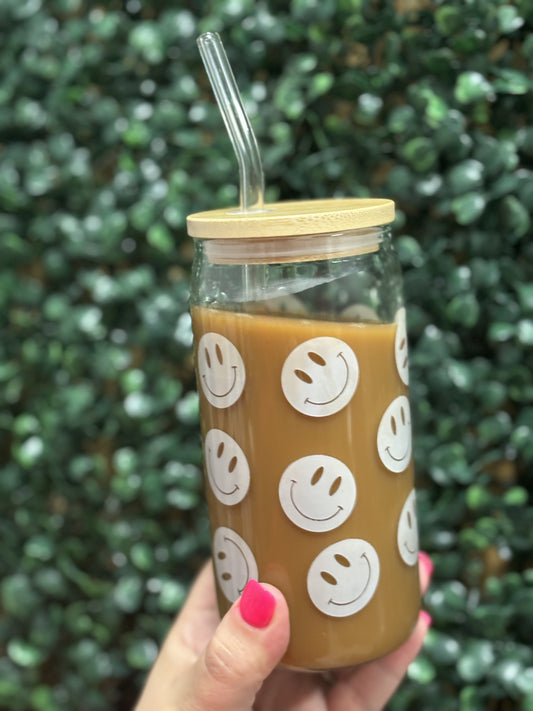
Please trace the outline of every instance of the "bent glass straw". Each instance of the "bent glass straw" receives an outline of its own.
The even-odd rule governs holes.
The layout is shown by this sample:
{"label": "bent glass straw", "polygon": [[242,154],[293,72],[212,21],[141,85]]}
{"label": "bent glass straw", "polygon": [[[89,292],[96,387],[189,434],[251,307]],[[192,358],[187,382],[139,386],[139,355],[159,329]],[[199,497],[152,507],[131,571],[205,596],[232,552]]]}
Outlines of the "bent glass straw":
{"label": "bent glass straw", "polygon": [[197,37],[197,42],[202,59],[238,161],[240,180],[240,210],[244,212],[263,209],[264,199],[264,175],[257,140],[243,105],[234,76],[221,40],[218,33],[208,32]]}

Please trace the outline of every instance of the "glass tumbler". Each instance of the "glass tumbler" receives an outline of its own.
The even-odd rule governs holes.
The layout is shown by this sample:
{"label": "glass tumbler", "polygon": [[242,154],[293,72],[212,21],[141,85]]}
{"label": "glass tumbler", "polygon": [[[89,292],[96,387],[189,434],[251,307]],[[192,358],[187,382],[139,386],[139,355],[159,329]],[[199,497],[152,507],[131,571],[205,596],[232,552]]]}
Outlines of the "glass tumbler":
{"label": "glass tumbler", "polygon": [[261,213],[215,210],[188,216],[188,229],[195,246],[191,293],[196,373],[199,393],[205,477],[219,607],[222,615],[240,595],[251,577],[278,586],[288,601],[291,625],[290,643],[282,663],[291,669],[324,670],[358,664],[380,657],[399,646],[413,630],[420,606],[418,571],[418,539],[409,398],[408,352],[401,272],[391,236],[394,203],[380,199],[334,199],[270,204]]}

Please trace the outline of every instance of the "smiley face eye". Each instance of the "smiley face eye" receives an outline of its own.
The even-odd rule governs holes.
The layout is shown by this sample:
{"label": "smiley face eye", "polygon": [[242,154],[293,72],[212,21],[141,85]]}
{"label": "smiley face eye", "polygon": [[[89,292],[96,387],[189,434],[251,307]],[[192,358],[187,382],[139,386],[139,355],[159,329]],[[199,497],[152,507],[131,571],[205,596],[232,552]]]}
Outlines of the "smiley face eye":
{"label": "smiley face eye", "polygon": [[205,358],[208,368],[211,368],[211,361],[208,349],[206,348],[205,347],[204,352]]}
{"label": "smiley face eye", "polygon": [[321,477],[324,471],[324,467],[320,465],[314,473],[311,479],[311,485],[313,485],[317,484]]}
{"label": "smiley face eye", "polygon": [[230,461],[228,468],[229,473],[232,473],[234,470],[237,464],[237,456],[233,456],[231,460]]}
{"label": "smiley face eye", "polygon": [[311,384],[313,381],[312,379],[306,372],[299,369],[296,369],[294,372],[295,374],[299,379],[307,384]]}
{"label": "smiley face eye", "polygon": [[333,482],[329,490],[329,495],[331,496],[335,494],[338,490],[342,482],[342,479],[339,475]]}
{"label": "smiley face eye", "polygon": [[336,585],[337,581],[334,576],[329,573],[325,571],[321,571],[320,574],[323,579],[329,584],[332,585]]}
{"label": "smiley face eye", "polygon": [[219,459],[222,455],[224,450],[224,443],[222,442],[221,441],[217,449],[217,456]]}
{"label": "smiley face eye", "polygon": [[349,560],[344,556],[340,554],[335,554],[334,557],[337,562],[338,563],[342,566],[345,567],[350,567],[351,565]]}
{"label": "smiley face eye", "polygon": [[396,435],[397,433],[397,428],[396,421],[394,416],[391,416],[390,422],[393,435]]}
{"label": "smiley face eye", "polygon": [[412,528],[413,524],[412,523],[412,519],[411,514],[408,510],[407,515],[408,527],[411,528]]}
{"label": "smiley face eye", "polygon": [[222,551],[217,554],[218,559],[222,560],[226,558],[226,554]]}
{"label": "smiley face eye", "polygon": [[401,416],[402,424],[404,425],[406,424],[406,420],[404,408],[402,406],[401,408]]}
{"label": "smiley face eye", "polygon": [[231,574],[226,572],[221,575],[221,578],[225,581],[227,581],[231,579]]}
{"label": "smiley face eye", "polygon": [[221,349],[218,343],[215,346],[215,350],[217,358],[221,366],[222,364],[223,366],[223,358]]}
{"label": "smiley face eye", "polygon": [[318,365],[322,366],[326,366],[326,361],[320,355],[315,352],[312,351],[307,353],[308,356],[312,361]]}

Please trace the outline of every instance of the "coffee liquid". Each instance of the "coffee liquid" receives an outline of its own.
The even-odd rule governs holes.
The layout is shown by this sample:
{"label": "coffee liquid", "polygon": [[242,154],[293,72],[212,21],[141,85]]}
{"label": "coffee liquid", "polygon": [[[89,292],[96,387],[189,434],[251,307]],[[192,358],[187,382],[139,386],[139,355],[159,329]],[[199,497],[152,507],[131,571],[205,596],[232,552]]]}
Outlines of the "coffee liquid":
{"label": "coffee liquid", "polygon": [[367,662],[396,648],[408,637],[416,622],[420,601],[417,560],[418,546],[411,439],[404,313],[392,324],[350,323],[239,313],[193,306],[192,312],[197,376],[200,401],[205,470],[219,608],[222,615],[239,596],[250,577],[276,585],[286,597],[290,612],[291,638],[283,663],[291,668],[326,669]]}

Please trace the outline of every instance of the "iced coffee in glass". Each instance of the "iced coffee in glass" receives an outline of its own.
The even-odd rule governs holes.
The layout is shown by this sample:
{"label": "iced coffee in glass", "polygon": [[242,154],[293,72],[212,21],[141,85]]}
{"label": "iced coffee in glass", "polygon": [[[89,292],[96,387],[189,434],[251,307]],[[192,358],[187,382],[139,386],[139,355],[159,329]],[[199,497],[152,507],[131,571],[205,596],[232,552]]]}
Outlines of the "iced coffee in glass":
{"label": "iced coffee in glass", "polygon": [[418,571],[418,539],[412,449],[407,340],[400,268],[391,239],[394,203],[380,199],[336,199],[269,204],[263,211],[214,210],[189,216],[188,229],[195,242],[191,303],[206,485],[219,606],[222,615],[239,596],[250,578],[277,585],[288,601],[292,635],[283,663],[290,668],[321,670],[353,665],[375,659],[398,647],[414,628],[420,606]]}

